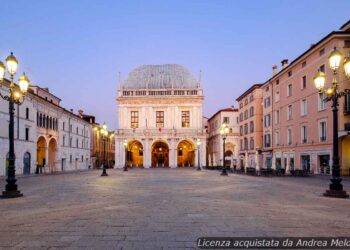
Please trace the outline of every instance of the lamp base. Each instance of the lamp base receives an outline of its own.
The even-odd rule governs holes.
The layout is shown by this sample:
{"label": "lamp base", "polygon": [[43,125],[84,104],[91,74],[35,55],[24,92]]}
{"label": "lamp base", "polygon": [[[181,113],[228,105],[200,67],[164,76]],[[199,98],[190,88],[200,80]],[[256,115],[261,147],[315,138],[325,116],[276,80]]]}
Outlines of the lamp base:
{"label": "lamp base", "polygon": [[201,168],[198,168],[195,170],[200,171],[201,171]]}
{"label": "lamp base", "polygon": [[128,169],[126,168],[124,168],[123,171],[128,171]]}
{"label": "lamp base", "polygon": [[1,194],[0,198],[4,199],[15,198],[21,197],[24,195],[18,190],[14,190],[16,191],[3,191],[2,196]]}
{"label": "lamp base", "polygon": [[108,176],[108,174],[106,173],[102,173],[101,176]]}
{"label": "lamp base", "polygon": [[338,198],[349,198],[349,194],[345,193],[347,192],[343,190],[325,190],[327,191],[323,194],[325,197]]}

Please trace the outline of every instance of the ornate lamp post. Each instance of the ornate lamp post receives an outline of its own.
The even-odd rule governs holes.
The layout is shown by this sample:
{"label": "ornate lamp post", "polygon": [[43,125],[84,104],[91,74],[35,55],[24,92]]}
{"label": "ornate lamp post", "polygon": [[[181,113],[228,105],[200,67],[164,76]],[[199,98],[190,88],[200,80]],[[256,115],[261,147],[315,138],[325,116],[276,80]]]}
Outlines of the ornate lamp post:
{"label": "ornate lamp post", "polygon": [[[16,183],[15,168],[14,138],[14,104],[20,105],[24,102],[24,97],[28,89],[30,81],[24,73],[18,80],[18,86],[14,82],[14,75],[17,73],[18,61],[11,51],[11,54],[6,59],[7,70],[10,75],[9,95],[2,95],[0,91],[0,97],[9,102],[9,114],[10,118],[9,125],[9,162],[8,173],[6,181],[5,192],[4,190],[0,198],[14,198],[23,196],[23,195],[18,188]],[[5,65],[0,61],[0,88],[5,76],[6,69]]]}
{"label": "ornate lamp post", "polygon": [[107,126],[104,121],[101,129],[100,130],[101,136],[102,134],[103,146],[103,171],[101,175],[102,176],[108,176],[107,172],[106,171],[106,142],[108,134],[107,127]]}
{"label": "ornate lamp post", "polygon": [[[329,197],[343,198],[347,198],[350,196],[343,189],[342,180],[340,177],[339,149],[338,134],[338,106],[339,104],[338,99],[343,96],[350,94],[350,89],[347,89],[341,92],[338,88],[337,75],[341,62],[342,55],[335,47],[333,51],[328,58],[330,67],[333,71],[333,77],[332,86],[326,90],[324,89],[326,80],[326,75],[322,72],[320,70],[314,78],[314,82],[315,86],[319,91],[319,93],[323,93],[327,95],[324,101],[332,101],[333,121],[333,150],[332,173],[331,182],[328,189],[323,195]],[[343,65],[346,76],[350,78],[350,54],[349,57],[345,59]]]}
{"label": "ornate lamp post", "polygon": [[128,171],[127,162],[127,146],[128,144],[126,140],[125,139],[123,144],[125,149],[125,158],[124,171]]}
{"label": "ornate lamp post", "polygon": [[200,160],[200,150],[201,140],[198,138],[196,141],[198,156],[198,162],[197,171],[201,171]]}
{"label": "ornate lamp post", "polygon": [[220,129],[220,133],[222,137],[223,141],[223,167],[221,175],[223,176],[227,176],[228,175],[225,163],[225,144],[227,136],[229,132],[229,129],[226,123],[223,123]]}

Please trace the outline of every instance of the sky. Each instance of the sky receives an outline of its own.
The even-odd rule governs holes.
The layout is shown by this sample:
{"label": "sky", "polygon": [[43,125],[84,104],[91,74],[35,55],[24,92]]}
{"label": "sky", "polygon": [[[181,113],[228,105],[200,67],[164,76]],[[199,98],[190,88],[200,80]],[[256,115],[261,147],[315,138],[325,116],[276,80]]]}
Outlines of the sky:
{"label": "sky", "polygon": [[201,69],[205,98],[203,115],[210,117],[219,109],[236,105],[235,99],[253,84],[265,82],[272,74],[272,66],[277,64],[279,68],[282,59],[292,60],[333,30],[338,30],[340,26],[350,19],[350,0],[303,0],[252,0],[248,1],[230,0],[175,0],[141,1],[93,0],[44,0],[2,1],[0,5],[1,16],[0,60],[4,61],[12,50],[20,63],[19,72],[25,71],[33,84],[49,88],[50,92],[62,99],[62,107],[76,111],[81,109],[87,114],[95,115],[98,122],[105,121],[110,129],[117,128],[117,108],[115,99],[117,94],[118,72],[125,78],[130,71],[143,64],[180,64],[187,68],[197,78]]}

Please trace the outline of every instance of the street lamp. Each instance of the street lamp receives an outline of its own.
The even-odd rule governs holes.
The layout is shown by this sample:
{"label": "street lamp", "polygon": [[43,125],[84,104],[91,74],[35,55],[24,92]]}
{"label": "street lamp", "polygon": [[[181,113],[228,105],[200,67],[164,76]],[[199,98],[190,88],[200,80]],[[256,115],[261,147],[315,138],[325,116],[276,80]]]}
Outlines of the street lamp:
{"label": "street lamp", "polygon": [[222,137],[223,141],[223,167],[221,175],[223,176],[227,176],[228,175],[227,172],[225,162],[225,143],[227,136],[229,132],[229,129],[226,123],[223,123],[220,129],[220,133]]}
{"label": "street lamp", "polygon": [[197,171],[201,171],[200,160],[200,150],[201,140],[198,138],[196,141],[197,148],[198,154],[198,162]]}
{"label": "street lamp", "polygon": [[123,144],[125,149],[125,158],[124,171],[128,171],[127,164],[127,146],[128,144],[126,140],[125,139]]}
{"label": "street lamp", "polygon": [[107,172],[106,171],[106,142],[108,134],[107,127],[107,126],[104,121],[101,129],[100,130],[101,136],[102,134],[103,146],[103,171],[101,175],[102,176],[108,176]]}
{"label": "street lamp", "polygon": [[2,95],[0,91],[0,97],[9,102],[9,113],[10,117],[9,126],[9,160],[8,173],[6,181],[5,192],[4,190],[0,198],[14,198],[23,196],[23,195],[18,188],[16,183],[15,168],[14,139],[14,104],[20,105],[24,102],[24,97],[28,89],[30,81],[24,73],[19,77],[17,86],[14,82],[14,75],[17,73],[18,61],[11,51],[11,55],[6,58],[6,67],[0,60],[0,88],[5,77],[6,69],[10,75],[9,95]]}
{"label": "street lamp", "polygon": [[[342,181],[340,177],[339,149],[338,140],[338,99],[343,96],[350,94],[350,89],[346,89],[343,91],[338,90],[338,84],[336,76],[341,65],[341,61],[342,55],[335,47],[334,49],[328,58],[329,60],[329,65],[333,72],[333,79],[331,87],[325,90],[326,75],[322,72],[319,71],[314,78],[314,82],[315,86],[321,94],[326,94],[324,101],[332,101],[333,121],[333,150],[332,173],[331,182],[328,189],[323,195],[329,197],[342,198],[348,198],[349,196],[343,188]],[[349,57],[345,59],[343,64],[345,73],[346,76],[350,78],[350,53]]]}

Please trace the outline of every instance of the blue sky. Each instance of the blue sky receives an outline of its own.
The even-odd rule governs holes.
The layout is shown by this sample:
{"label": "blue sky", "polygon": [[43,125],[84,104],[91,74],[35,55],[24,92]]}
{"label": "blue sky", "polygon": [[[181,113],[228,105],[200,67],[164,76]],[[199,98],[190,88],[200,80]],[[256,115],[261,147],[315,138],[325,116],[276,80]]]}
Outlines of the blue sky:
{"label": "blue sky", "polygon": [[292,60],[324,36],[350,19],[350,1],[297,0],[255,1],[222,1],[218,0],[206,1],[179,0],[173,1],[121,1],[55,0],[47,1],[35,0],[16,1],[1,1],[0,23],[1,27],[0,60],[4,60],[11,50],[21,62],[19,70],[26,72],[34,84],[45,87],[63,100],[62,105],[68,109],[82,109],[87,113],[95,115],[100,122],[106,121],[110,128],[116,128],[117,122],[116,98],[118,71],[122,73],[123,79],[134,68],[143,64],[177,63],[187,67],[196,78],[201,68],[203,72],[202,77],[205,94],[204,115],[209,117],[219,109],[231,106],[236,98],[252,84],[266,81],[271,75],[271,67],[276,63],[280,68],[280,61],[285,58]]}

